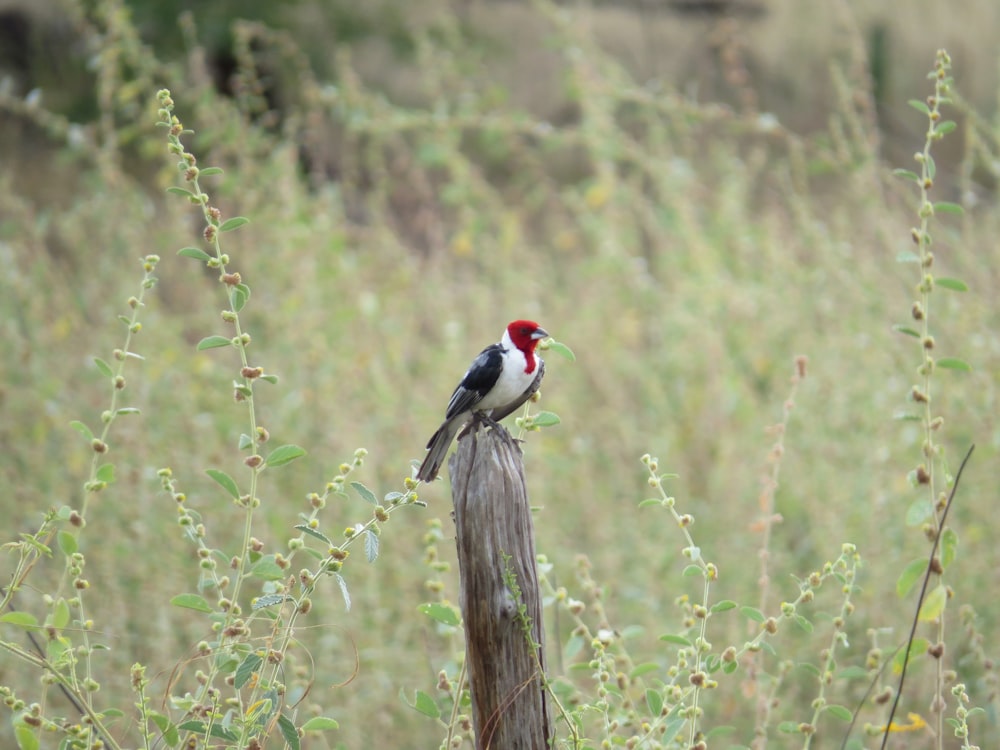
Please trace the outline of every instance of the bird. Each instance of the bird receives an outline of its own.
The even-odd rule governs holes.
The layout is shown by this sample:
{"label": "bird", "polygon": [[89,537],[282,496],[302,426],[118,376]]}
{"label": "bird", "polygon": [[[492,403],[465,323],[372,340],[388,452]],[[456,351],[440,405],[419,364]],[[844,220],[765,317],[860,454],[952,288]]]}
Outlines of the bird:
{"label": "bird", "polygon": [[530,320],[515,320],[506,327],[499,342],[486,347],[474,360],[453,393],[447,407],[444,421],[427,443],[428,452],[416,475],[417,480],[427,482],[435,479],[451,444],[461,427],[475,417],[495,423],[512,413],[537,391],[544,373],[544,362],[536,353],[537,343],[550,335],[537,323]]}

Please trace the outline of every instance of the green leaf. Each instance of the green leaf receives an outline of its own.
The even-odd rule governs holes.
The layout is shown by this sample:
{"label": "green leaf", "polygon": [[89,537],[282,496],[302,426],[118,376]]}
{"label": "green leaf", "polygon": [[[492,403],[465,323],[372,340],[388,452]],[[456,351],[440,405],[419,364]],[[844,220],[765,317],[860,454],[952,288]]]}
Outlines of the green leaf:
{"label": "green leaf", "polygon": [[252,652],[245,657],[236,670],[234,677],[234,685],[236,689],[241,689],[253,676],[256,673],[263,662],[263,658],[256,653]]}
{"label": "green leaf", "polygon": [[312,528],[308,525],[304,524],[300,524],[293,527],[296,529],[323,542],[328,545],[333,545],[332,540],[324,534],[317,530]]}
{"label": "green leaf", "polygon": [[893,330],[904,334],[910,336],[917,338],[921,338],[921,334],[914,329],[908,326],[901,324],[896,324],[892,326]]}
{"label": "green leaf", "polygon": [[632,679],[642,676],[649,673],[658,671],[662,668],[657,662],[646,662],[633,667],[629,672],[629,678]]}
{"label": "green leaf", "polygon": [[58,531],[57,540],[60,549],[68,558],[79,550],[76,536],[69,532],[64,530]]}
{"label": "green leaf", "polygon": [[438,707],[432,698],[427,694],[419,690],[415,691],[414,702],[410,703],[406,698],[402,688],[400,691],[400,696],[405,703],[422,714],[430,718],[435,719],[440,718],[440,712]]}
{"label": "green leaf", "polygon": [[564,344],[553,339],[549,339],[546,343],[544,349],[559,355],[572,362],[576,361],[575,355],[571,349]]}
{"label": "green leaf", "polygon": [[897,253],[896,262],[901,263],[913,263],[915,264],[920,262],[920,256],[909,250],[904,250]]}
{"label": "green leaf", "polygon": [[928,594],[923,603],[918,614],[918,620],[924,622],[932,621],[938,619],[944,611],[947,600],[947,588],[944,584],[939,584]]}
{"label": "green leaf", "polygon": [[271,384],[277,384],[279,379],[277,375],[269,374],[265,374],[260,377],[260,379],[267,382]]}
{"label": "green leaf", "polygon": [[228,492],[232,498],[237,499],[241,496],[235,480],[226,473],[220,470],[214,469],[208,469],[205,473],[214,480]]}
{"label": "green leaf", "polygon": [[214,335],[203,338],[197,345],[196,350],[200,351],[214,348],[218,348],[232,345],[232,339],[217,335]]}
{"label": "green leaf", "polygon": [[[906,510],[906,525],[912,528],[920,525],[928,520],[933,515],[933,509],[930,501],[926,496],[922,496],[915,499]],[[916,483],[915,472],[910,472],[914,477],[912,481]]]}
{"label": "green leaf", "polygon": [[582,651],[584,644],[584,639],[578,635],[571,635],[564,648],[564,659],[567,661],[571,661]]}
{"label": "green leaf", "polygon": [[808,662],[802,662],[795,664],[796,668],[805,672],[809,675],[815,677],[819,677],[821,673],[817,666]]}
{"label": "green leaf", "polygon": [[[663,736],[669,738],[676,738],[678,734],[687,722],[687,718],[683,716],[675,716],[664,724]],[[675,708],[671,710],[671,714],[674,714],[677,710],[676,705]]]}
{"label": "green leaf", "polygon": [[266,465],[270,467],[278,467],[289,463],[294,460],[306,455],[306,451],[297,445],[290,444],[280,446],[272,451],[268,456],[266,460]]}
{"label": "green leaf", "polygon": [[[22,532],[20,535],[20,542],[26,546],[31,548],[40,555],[51,557],[51,549],[36,538],[34,535]],[[67,506],[63,506],[60,512],[59,516],[61,520],[66,520],[71,512]],[[65,515],[61,512],[65,510]]]}
{"label": "green leaf", "polygon": [[121,416],[133,415],[137,415],[141,414],[141,410],[139,408],[131,407],[123,407],[116,410],[116,415]]}
{"label": "green leaf", "polygon": [[796,623],[804,632],[808,633],[812,633],[814,629],[812,623],[808,619],[801,615],[796,614],[794,618]]}
{"label": "green leaf", "polygon": [[900,410],[893,413],[893,419],[897,421],[921,421],[922,417],[914,413]]}
{"label": "green leaf", "polygon": [[[235,652],[229,652],[217,651],[214,658],[216,667],[221,674],[230,674],[235,672],[239,665],[240,660]],[[270,701],[259,701],[252,707],[247,709],[248,712],[253,711],[260,712],[261,703],[264,702],[270,705]],[[264,709],[265,713],[270,709]]]}
{"label": "green leaf", "polygon": [[740,607],[740,612],[750,620],[759,623],[764,623],[766,619],[762,612],[755,608],[747,606]]}
{"label": "green leaf", "polygon": [[46,657],[50,663],[63,667],[67,666],[68,659],[67,654],[73,651],[71,642],[66,638],[60,636],[53,638],[48,638],[45,647]]}
{"label": "green leaf", "polygon": [[942,567],[946,569],[952,563],[956,556],[958,543],[957,533],[952,528],[948,527],[942,533],[940,542]]}
{"label": "green leaf", "polygon": [[276,562],[274,555],[266,555],[250,567],[250,574],[263,580],[279,580],[285,577],[285,571]]}
{"label": "green leaf", "polygon": [[91,430],[83,423],[77,420],[70,421],[70,426],[84,437],[89,442],[94,440],[94,436]]}
{"label": "green leaf", "polygon": [[244,433],[241,433],[238,444],[238,450],[242,451],[247,449],[253,446],[254,442],[252,438],[248,435]]}
{"label": "green leaf", "polygon": [[312,731],[322,731],[339,729],[339,724],[335,719],[319,716],[310,719],[302,726],[302,730],[307,732]]}
{"label": "green leaf", "polygon": [[71,616],[69,606],[65,598],[60,597],[55,604],[50,618],[47,618],[47,624],[49,624],[58,630],[64,629],[70,622]]}
{"label": "green leaf", "polygon": [[26,724],[17,721],[14,726],[15,739],[19,750],[39,750],[40,746],[39,741],[34,729]]}
{"label": "green leaf", "polygon": [[[217,723],[212,725],[209,734],[210,736],[232,742],[238,739],[238,735],[234,732]],[[203,721],[197,720],[189,720],[178,726],[179,730],[187,732],[193,732],[200,735],[204,735],[208,727]]]}
{"label": "green leaf", "polygon": [[178,251],[177,255],[191,258],[205,262],[211,260],[211,256],[202,249],[194,247],[185,247]]}
{"label": "green leaf", "polygon": [[837,679],[849,680],[868,679],[868,672],[863,668],[856,665],[852,665],[841,670],[836,674]]}
{"label": "green leaf", "polygon": [[663,502],[662,498],[647,498],[640,502],[638,505],[639,508],[649,507],[654,505],[658,506],[662,506]]}
{"label": "green leaf", "polygon": [[913,588],[916,583],[922,579],[927,567],[926,559],[918,558],[908,563],[897,580],[896,585],[896,589],[897,595],[901,598],[906,597]]}
{"label": "green leaf", "polygon": [[645,697],[646,703],[652,717],[657,718],[660,716],[663,706],[663,697],[660,692],[652,689],[647,689],[645,692]]}
{"label": "green leaf", "polygon": [[834,717],[843,721],[851,721],[853,717],[852,712],[847,708],[843,706],[835,704],[829,704],[824,709],[824,711]]}
{"label": "green leaf", "polygon": [[292,720],[282,713],[278,718],[278,725],[282,735],[291,750],[300,750],[300,741],[297,730]]}
{"label": "green leaf", "polygon": [[213,609],[204,598],[196,594],[180,594],[170,598],[170,603],[175,606],[205,613],[212,613]]}
{"label": "green leaf", "polygon": [[232,302],[232,307],[233,311],[239,313],[245,306],[250,296],[250,290],[247,285],[242,283],[233,287],[231,292]]}
{"label": "green leaf", "polygon": [[969,287],[961,280],[949,277],[935,277],[935,286],[939,286],[953,291],[964,292],[968,291]]}
{"label": "green leaf", "polygon": [[376,496],[363,484],[355,481],[350,483],[350,486],[366,501],[373,505],[377,505],[378,503]]}
{"label": "green leaf", "polygon": [[703,570],[699,565],[691,564],[686,566],[682,572],[683,577],[691,577],[701,575],[705,575]]}
{"label": "green leaf", "polygon": [[936,173],[936,164],[934,159],[932,155],[928,153],[925,158],[925,162],[928,176],[932,181],[935,177]]}
{"label": "green leaf", "polygon": [[27,629],[38,627],[39,625],[36,617],[30,613],[21,611],[10,611],[0,616],[0,623],[10,624],[19,627]]}
{"label": "green leaf", "polygon": [[669,643],[686,647],[690,647],[694,645],[689,639],[683,636],[672,634],[666,634],[659,636],[658,640]]}
{"label": "green leaf", "polygon": [[710,610],[712,614],[727,611],[735,608],[738,606],[736,602],[729,600],[722,600],[713,605]]}
{"label": "green leaf", "polygon": [[231,231],[249,223],[249,219],[241,216],[229,218],[219,226],[218,230],[220,233]]}
{"label": "green leaf", "polygon": [[937,123],[934,129],[935,132],[940,135],[945,135],[954,131],[957,126],[957,122],[948,120]]}
{"label": "green leaf", "polygon": [[971,372],[972,368],[968,363],[963,360],[956,358],[947,357],[936,360],[935,363],[936,367],[943,369],[948,369],[966,372]]}
{"label": "green leaf", "polygon": [[911,99],[907,101],[909,105],[921,113],[929,116],[932,113],[928,106],[924,101],[916,99]]}
{"label": "green leaf", "polygon": [[547,411],[542,411],[537,414],[533,415],[532,424],[539,427],[546,427],[560,424],[561,420],[555,413]]}
{"label": "green leaf", "polygon": [[892,173],[895,176],[914,181],[915,182],[920,182],[920,177],[916,173],[910,170],[904,169],[894,169]]}
{"label": "green leaf", "polygon": [[351,607],[351,600],[346,581],[340,573],[333,573],[338,583],[345,605],[345,610],[350,611]]}
{"label": "green leaf", "polygon": [[262,595],[254,598],[252,602],[252,610],[257,611],[289,601],[294,601],[294,598],[286,594],[275,594]]}
{"label": "green leaf", "polygon": [[160,731],[164,741],[169,747],[176,747],[179,742],[179,733],[177,727],[164,715],[150,709],[147,714]]}
{"label": "green leaf", "polygon": [[206,167],[199,170],[199,176],[203,177],[208,176],[220,175],[224,173],[222,168],[216,167]]}
{"label": "green leaf", "polygon": [[195,195],[192,191],[176,186],[172,186],[165,189],[167,193],[183,196],[188,198],[192,200],[197,200]]}
{"label": "green leaf", "polygon": [[379,537],[370,528],[365,531],[365,538],[364,543],[366,558],[369,563],[373,562],[377,559],[379,552]]}
{"label": "green leaf", "polygon": [[[911,644],[909,650],[909,656],[910,660],[927,652],[930,643],[925,639],[921,638],[915,638]],[[901,673],[907,650],[905,647],[898,650],[892,660],[892,665],[893,673],[897,675]]]}
{"label": "green leaf", "polygon": [[100,466],[95,474],[98,481],[104,482],[109,484],[115,481],[114,465],[109,463]]}
{"label": "green leaf", "polygon": [[461,621],[458,611],[453,607],[442,602],[433,602],[431,603],[425,603],[418,606],[418,611],[447,626],[457,627],[461,625]]}
{"label": "green leaf", "polygon": [[944,213],[960,215],[964,214],[964,208],[959,204],[951,202],[941,201],[933,204],[934,212],[937,213]]}
{"label": "green leaf", "polygon": [[[736,733],[736,727],[725,725],[721,725],[712,728],[707,732],[705,734],[705,739],[710,740],[715,737],[721,737],[730,735]],[[730,663],[735,666],[735,662]],[[733,749],[738,750],[738,748]]]}
{"label": "green leaf", "polygon": [[98,357],[94,357],[93,361],[102,375],[109,378],[114,376],[114,373],[109,364],[104,360]]}

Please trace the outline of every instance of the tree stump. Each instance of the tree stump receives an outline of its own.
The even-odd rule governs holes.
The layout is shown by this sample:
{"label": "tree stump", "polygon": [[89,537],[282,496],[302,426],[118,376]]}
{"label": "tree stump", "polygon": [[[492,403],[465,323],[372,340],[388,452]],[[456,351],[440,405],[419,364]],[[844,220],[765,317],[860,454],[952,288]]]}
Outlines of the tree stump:
{"label": "tree stump", "polygon": [[[499,424],[483,430],[476,424],[465,438],[459,440],[457,453],[450,461],[461,587],[460,602],[465,626],[467,671],[471,694],[477,750],[544,750],[553,736],[543,682],[543,651],[544,639],[541,597],[538,583],[532,519],[525,484],[521,451],[516,441]],[[520,599],[505,580],[505,571],[512,573]],[[524,604],[523,616],[519,616],[519,607]]]}

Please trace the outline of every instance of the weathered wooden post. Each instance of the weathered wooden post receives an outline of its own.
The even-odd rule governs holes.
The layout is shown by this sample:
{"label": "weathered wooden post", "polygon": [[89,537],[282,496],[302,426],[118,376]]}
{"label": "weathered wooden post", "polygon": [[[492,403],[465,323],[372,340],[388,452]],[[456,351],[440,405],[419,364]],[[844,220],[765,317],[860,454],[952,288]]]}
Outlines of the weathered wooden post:
{"label": "weathered wooden post", "polygon": [[[544,640],[541,597],[537,578],[533,526],[526,488],[520,446],[502,426],[484,428],[477,424],[468,435],[458,441],[458,449],[450,463],[461,587],[460,601],[465,627],[467,669],[471,694],[477,750],[543,750],[549,747],[552,731],[542,673]],[[520,592],[519,600],[505,580],[505,571],[510,571]],[[522,618],[517,615],[522,603],[526,609]]]}

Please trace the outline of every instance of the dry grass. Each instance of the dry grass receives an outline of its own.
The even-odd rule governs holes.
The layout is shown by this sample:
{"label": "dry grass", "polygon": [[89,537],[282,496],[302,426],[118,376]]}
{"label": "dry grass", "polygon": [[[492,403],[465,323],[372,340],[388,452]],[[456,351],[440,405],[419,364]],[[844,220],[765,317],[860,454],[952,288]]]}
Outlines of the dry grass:
{"label": "dry grass", "polygon": [[[881,135],[885,154],[912,154],[925,125],[914,111],[892,111],[900,127],[875,134],[863,108],[866,91],[845,63],[846,96],[834,94],[828,68],[864,46],[837,4],[803,18],[799,2],[775,2],[770,15],[746,29],[761,108],[806,131],[831,121],[828,132],[806,137],[670,94],[645,99],[648,76],[706,103],[734,95],[699,83],[705,53],[690,29],[653,16],[640,27],[654,64],[621,51],[636,32],[636,17],[611,9],[563,28],[540,7],[474,4],[471,18],[502,39],[514,28],[529,51],[500,72],[474,63],[478,49],[425,49],[419,67],[389,76],[370,50],[351,56],[361,72],[412,91],[414,78],[449,107],[442,121],[378,101],[367,80],[354,88],[345,69],[336,100],[303,83],[301,108],[289,111],[284,134],[257,130],[227,101],[200,87],[198,71],[171,70],[173,91],[200,163],[226,167],[226,177],[205,179],[206,188],[226,215],[249,215],[253,224],[226,238],[226,251],[254,293],[244,315],[258,362],[282,380],[258,391],[260,418],[277,442],[304,445],[310,456],[266,480],[259,534],[269,549],[283,550],[309,491],[319,490],[359,445],[371,452],[359,479],[380,494],[400,488],[470,355],[514,317],[533,317],[578,354],[575,365],[550,356],[542,406],[562,416],[560,427],[529,436],[525,453],[540,550],[553,562],[555,581],[573,591],[576,556],[588,556],[612,626],[631,635],[627,648],[651,661],[670,662],[658,635],[679,630],[678,595],[700,593],[700,581],[682,577],[681,540],[667,515],[636,505],[650,493],[639,456],[657,454],[681,510],[695,515],[694,537],[722,572],[715,596],[757,605],[759,493],[796,354],[811,361],[787,430],[769,564],[775,598],[794,598],[794,582],[853,542],[865,561],[844,664],[864,664],[867,629],[892,627],[891,644],[904,633],[914,602],[895,599],[895,581],[906,561],[927,553],[924,538],[903,521],[914,495],[905,475],[920,458],[920,432],[891,418],[905,404],[917,362],[913,343],[890,328],[908,319],[916,271],[895,257],[909,247],[916,198],[887,177],[892,166],[871,150]],[[126,396],[144,415],[118,424],[111,449],[119,480],[92,503],[82,537],[99,639],[111,646],[101,698],[127,708],[128,665],[148,663],[157,704],[172,673],[207,633],[203,617],[169,606],[170,596],[194,589],[198,565],[180,536],[173,502],[157,488],[156,469],[170,465],[221,550],[239,542],[235,510],[202,470],[244,471],[236,445],[245,417],[232,398],[233,357],[193,349],[202,336],[223,332],[217,281],[175,250],[196,242],[200,227],[184,202],[160,193],[175,177],[153,123],[152,89],[118,101],[117,122],[140,130],[113,164],[95,149],[66,151],[79,177],[57,211],[24,190],[24,165],[6,175],[0,198],[0,291],[5,347],[0,366],[0,471],[10,538],[37,525],[44,508],[77,504],[91,454],[67,423],[95,420],[106,405],[105,384],[89,362],[119,345],[116,320],[139,277],[134,258],[155,252],[163,258],[137,347],[147,360],[130,373]],[[382,558],[368,566],[357,551],[344,570],[354,603],[347,613],[333,582],[321,588],[285,674],[316,670],[301,716],[322,711],[342,722],[329,742],[346,746],[435,746],[443,730],[401,704],[397,692],[428,691],[457,648],[415,609],[429,598],[423,539],[428,520],[440,518],[451,538],[447,484],[420,489],[428,508],[402,511],[382,531]],[[978,450],[952,517],[962,548],[953,573],[949,662],[985,706],[989,686],[956,619],[960,603],[976,607],[990,654],[1000,610],[989,593],[999,562],[989,531],[1000,430],[997,423],[996,211],[985,201],[962,217],[936,218],[937,271],[969,282],[971,293],[934,296],[938,350],[974,363],[971,374],[941,372],[936,383],[950,462],[973,441]],[[932,51],[953,36],[958,89],[983,98],[997,67],[974,34],[997,25],[964,22],[935,3],[920,3],[922,10],[890,24],[901,50],[891,87],[901,98],[923,98]],[[706,725],[735,724],[733,743],[749,743],[753,724],[738,688],[708,703]],[[332,181],[312,186],[301,174],[299,145],[320,143]],[[779,714],[805,721],[812,688],[806,678],[792,677]],[[370,507],[355,498],[330,509],[323,525],[329,535],[368,516]],[[17,607],[36,608],[61,572],[40,565]],[[713,622],[715,645],[743,642],[746,623],[736,615]],[[780,644],[788,658],[817,660],[818,642],[789,634]],[[511,104],[467,101],[486,81],[511,92]],[[36,682],[8,660],[0,677],[27,695]],[[521,109],[549,118],[573,110],[553,131],[536,128]],[[938,159],[946,184],[964,156],[945,148]],[[865,684],[843,683],[835,701],[854,708]],[[912,677],[909,708],[924,711],[928,688]],[[834,746],[841,724],[830,722],[817,746]],[[444,574],[447,595],[457,601],[457,573]],[[133,160],[165,167],[146,179]],[[875,11],[857,10],[852,23],[864,28]],[[982,747],[999,734],[981,719]],[[564,619],[549,643],[567,641]],[[573,101],[558,93],[568,78]],[[68,711],[53,694],[52,713]]]}

